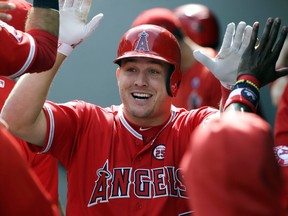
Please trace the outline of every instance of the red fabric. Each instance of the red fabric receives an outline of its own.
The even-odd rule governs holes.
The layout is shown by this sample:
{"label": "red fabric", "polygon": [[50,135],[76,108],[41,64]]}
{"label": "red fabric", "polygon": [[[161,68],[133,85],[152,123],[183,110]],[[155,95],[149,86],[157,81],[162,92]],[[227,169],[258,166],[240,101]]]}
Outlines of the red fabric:
{"label": "red fabric", "polygon": [[283,173],[285,180],[285,200],[287,212],[288,212],[288,85],[286,85],[286,86],[283,93],[278,105],[275,118],[274,131],[275,152],[276,157],[279,164]]}
{"label": "red fabric", "polygon": [[25,30],[25,24],[28,12],[32,6],[33,5],[25,0],[10,0],[9,2],[13,3],[16,5],[16,9],[9,11],[6,12],[12,15],[12,19],[11,20],[6,22],[8,24],[12,26],[16,29],[24,32]]}
{"label": "red fabric", "polygon": [[195,210],[196,216],[243,216],[279,216],[284,215],[284,206],[282,205],[283,191],[283,179],[273,153],[273,145],[272,132],[269,124],[260,117],[252,113],[236,113],[223,113],[220,120],[215,120],[206,125],[206,127],[198,127],[194,132],[190,141],[190,147],[183,159],[181,164],[184,172],[186,185],[190,196],[190,204]]}
{"label": "red fabric", "polygon": [[274,134],[275,140],[275,145],[278,146],[283,145],[288,146],[288,85],[286,85],[281,98],[280,98],[276,113],[275,118]]}
{"label": "red fabric", "polygon": [[215,109],[205,107],[189,111],[172,107],[171,112],[171,118],[158,134],[145,145],[146,140],[124,119],[122,106],[115,106],[104,108],[81,101],[72,101],[64,104],[46,103],[45,108],[48,129],[46,143],[42,150],[48,151],[60,160],[67,171],[68,188],[66,214],[67,216],[74,215],[147,215],[148,211],[150,216],[169,215],[183,215],[190,211],[186,194],[186,188],[183,184],[183,177],[179,165],[183,155],[187,148],[190,135],[197,125],[206,123],[211,118],[218,117],[219,111]]}
{"label": "red fabric", "polygon": [[[36,154],[31,151],[28,146],[27,143],[19,139],[15,138],[17,144],[23,156],[27,161],[31,168],[33,169],[41,183],[51,196],[54,204],[58,205],[58,200],[59,202],[58,195],[58,160],[52,156],[47,154]],[[0,76],[0,111],[3,106],[6,99],[13,88],[16,82],[8,78]]]}
{"label": "red fabric", "polygon": [[134,21],[131,26],[132,27],[133,27],[144,24],[152,24],[164,27],[166,29],[172,33],[176,30],[180,28],[181,25],[179,20],[177,18],[172,11],[166,8],[153,8],[144,11],[141,13],[139,15]]}
{"label": "red fabric", "polygon": [[35,63],[29,68],[29,72],[33,73],[34,72],[41,72],[49,70],[54,64],[56,59],[57,50],[58,42],[58,38],[47,32],[42,30],[31,30],[26,33],[28,33],[32,36],[38,45],[37,48],[37,55],[35,61]]}
{"label": "red fabric", "polygon": [[[215,77],[205,66],[198,62],[196,62],[193,66],[185,71],[182,72],[182,77],[180,87],[175,98],[173,98],[173,104],[177,107],[181,107],[189,110],[197,108],[204,106],[211,106],[215,108],[219,108],[221,97],[221,85],[219,81]],[[205,52],[208,56],[212,57],[216,56],[217,52],[211,48],[205,48]]]}
{"label": "red fabric", "polygon": [[48,216],[59,215],[59,211],[57,205],[54,206],[49,196],[45,191],[36,176],[22,156],[18,144],[12,135],[1,125],[0,128],[0,177],[1,175],[0,182],[0,198],[0,215],[18,216],[19,215],[35,215]]}

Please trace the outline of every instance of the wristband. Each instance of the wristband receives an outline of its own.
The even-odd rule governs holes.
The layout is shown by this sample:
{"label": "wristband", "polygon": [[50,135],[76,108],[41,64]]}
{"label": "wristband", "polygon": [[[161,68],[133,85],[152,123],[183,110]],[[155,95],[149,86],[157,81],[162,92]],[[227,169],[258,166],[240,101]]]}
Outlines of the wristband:
{"label": "wristband", "polygon": [[248,80],[240,80],[238,81],[237,81],[226,102],[224,108],[224,110],[231,104],[235,102],[237,102],[242,103],[246,105],[255,113],[258,105],[260,93],[259,94],[259,89],[255,84]]}
{"label": "wristband", "polygon": [[33,0],[33,7],[45,8],[49,8],[59,11],[59,5],[58,0]]}
{"label": "wristband", "polygon": [[260,87],[260,83],[257,79],[257,78],[251,75],[245,74],[241,75],[240,75],[237,80],[237,81],[240,80],[246,80],[251,82],[257,86],[259,89]]}
{"label": "wristband", "polygon": [[58,42],[58,49],[57,51],[62,54],[66,56],[66,57],[70,55],[73,50],[73,47],[71,45],[64,43]]}

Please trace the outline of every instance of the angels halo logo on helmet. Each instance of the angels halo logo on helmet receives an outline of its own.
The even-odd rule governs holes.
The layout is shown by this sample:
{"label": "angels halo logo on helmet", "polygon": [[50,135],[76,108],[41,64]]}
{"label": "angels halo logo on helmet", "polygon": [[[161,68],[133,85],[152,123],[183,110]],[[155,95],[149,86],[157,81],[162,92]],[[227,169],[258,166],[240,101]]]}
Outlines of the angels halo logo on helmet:
{"label": "angels halo logo on helmet", "polygon": [[144,24],[132,28],[127,31],[122,37],[119,43],[117,57],[113,62],[120,65],[122,59],[136,57],[141,57],[150,58],[163,61],[173,65],[174,69],[170,77],[169,82],[167,87],[167,91],[170,96],[175,97],[181,81],[181,72],[180,68],[181,58],[180,48],[177,39],[169,31],[162,27],[148,24]]}

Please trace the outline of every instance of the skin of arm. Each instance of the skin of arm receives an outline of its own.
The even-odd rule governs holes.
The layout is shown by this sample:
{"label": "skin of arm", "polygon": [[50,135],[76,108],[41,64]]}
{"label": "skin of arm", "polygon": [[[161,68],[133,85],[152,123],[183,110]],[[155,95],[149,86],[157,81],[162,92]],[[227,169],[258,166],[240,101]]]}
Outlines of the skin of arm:
{"label": "skin of arm", "polygon": [[51,9],[43,8],[36,8],[32,7],[29,12],[27,19],[26,26],[26,31],[33,30],[37,29],[46,31],[50,33],[56,37],[58,37],[59,33],[59,12],[55,10]]}
{"label": "skin of arm", "polygon": [[50,86],[57,71],[62,64],[66,57],[58,52],[54,66],[48,71],[42,73],[36,74],[25,74],[21,76],[8,98],[2,110],[1,116],[8,125],[8,129],[16,136],[26,141],[34,144],[43,147],[46,135],[47,121],[44,112],[42,108],[48,94]]}

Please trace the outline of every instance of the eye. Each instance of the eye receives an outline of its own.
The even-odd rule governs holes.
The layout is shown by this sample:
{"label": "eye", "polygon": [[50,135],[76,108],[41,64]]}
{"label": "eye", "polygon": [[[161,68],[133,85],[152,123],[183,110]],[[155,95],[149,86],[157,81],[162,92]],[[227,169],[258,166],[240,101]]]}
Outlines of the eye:
{"label": "eye", "polygon": [[125,71],[129,72],[134,73],[137,71],[135,67],[127,67],[126,69],[125,67]]}
{"label": "eye", "polygon": [[153,75],[157,75],[161,73],[159,71],[154,69],[150,69],[149,72],[149,74]]}

